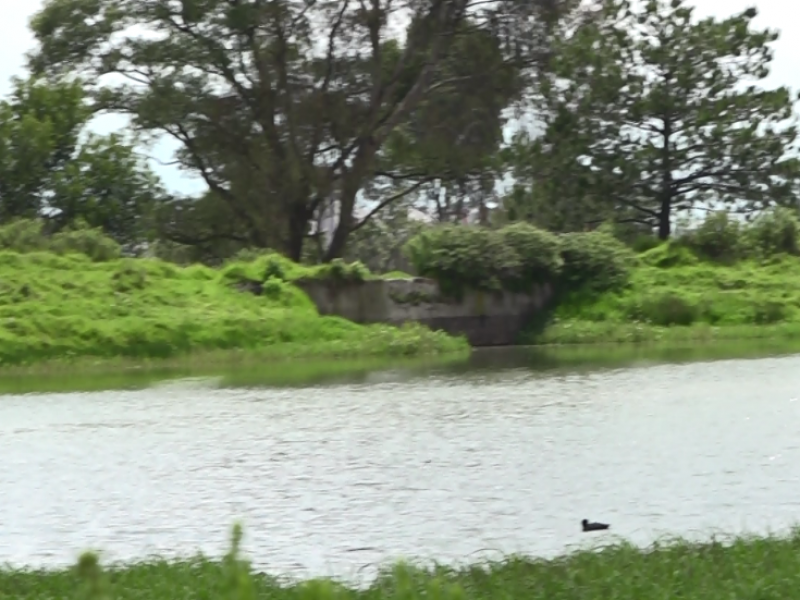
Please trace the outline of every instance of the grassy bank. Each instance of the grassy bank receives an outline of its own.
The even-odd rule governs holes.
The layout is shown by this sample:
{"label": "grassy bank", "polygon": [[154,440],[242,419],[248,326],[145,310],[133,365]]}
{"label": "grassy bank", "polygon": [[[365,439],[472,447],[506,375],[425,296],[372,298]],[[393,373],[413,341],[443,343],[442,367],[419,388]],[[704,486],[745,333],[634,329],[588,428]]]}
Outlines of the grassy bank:
{"label": "grassy bank", "polygon": [[407,251],[417,273],[438,279],[444,291],[456,297],[466,289],[527,293],[535,285],[549,285],[557,292],[553,307],[519,337],[522,344],[568,344],[614,342],[690,342],[735,339],[800,339],[800,222],[795,211],[775,206],[745,223],[724,212],[711,213],[702,223],[666,244],[640,231],[637,238],[620,226],[607,223],[594,232],[552,233],[520,221],[497,229],[462,226],[443,226],[422,231],[408,242]]}
{"label": "grassy bank", "polygon": [[695,544],[679,541],[642,550],[622,543],[599,551],[582,551],[550,561],[513,557],[494,563],[457,568],[439,567],[424,569],[401,564],[385,570],[370,586],[358,589],[323,578],[291,584],[253,571],[233,551],[221,561],[199,559],[171,562],[155,560],[135,565],[101,568],[93,555],[84,555],[76,568],[58,571],[0,570],[0,598],[28,599],[81,597],[94,600],[103,598],[165,600],[182,599],[313,599],[408,600],[434,598],[441,600],[496,599],[555,600],[647,600],[651,599],[718,600],[740,599],[785,600],[800,598],[800,534],[796,532],[787,538],[740,538],[724,544],[717,542]]}
{"label": "grassy bank", "polygon": [[291,281],[304,277],[356,277],[364,275],[337,265],[314,270],[303,268],[273,256],[231,264],[219,270],[197,265],[185,268],[155,259],[117,259],[91,260],[86,254],[44,251],[24,252],[0,251],[0,366],[47,364],[51,367],[109,361],[122,365],[157,359],[182,359],[194,355],[198,361],[240,361],[248,357],[258,361],[303,358],[401,357],[469,352],[466,342],[419,326],[392,327],[383,325],[361,326],[337,317],[320,317],[312,303]]}
{"label": "grassy bank", "polygon": [[641,254],[626,286],[597,295],[573,294],[560,302],[548,319],[523,338],[526,342],[540,344],[568,344],[610,342],[692,342],[734,339],[800,339],[800,258],[793,256],[777,256],[767,260],[745,260],[726,265],[701,259],[686,248],[664,245]]}

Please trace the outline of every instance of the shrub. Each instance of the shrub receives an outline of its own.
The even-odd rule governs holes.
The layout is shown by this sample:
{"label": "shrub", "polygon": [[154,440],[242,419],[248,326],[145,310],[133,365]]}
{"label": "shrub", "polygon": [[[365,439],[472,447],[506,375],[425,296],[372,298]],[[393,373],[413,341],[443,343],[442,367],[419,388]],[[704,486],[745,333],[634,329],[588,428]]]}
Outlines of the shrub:
{"label": "shrub", "polygon": [[51,236],[46,234],[43,220],[19,219],[0,227],[0,249],[6,249],[21,253],[27,253],[43,251],[49,251],[59,254],[67,254],[74,253],[86,255],[94,262],[105,262],[118,259],[121,255],[121,247],[117,242],[103,233],[102,229],[89,227],[84,221],[79,220],[62,231]]}
{"label": "shrub", "polygon": [[242,249],[235,253],[229,262],[253,262],[262,257],[274,253],[270,250],[259,248],[252,248],[248,247]]}
{"label": "shrub", "polygon": [[560,236],[561,254],[563,261],[559,282],[563,291],[583,290],[593,292],[599,292],[625,286],[629,280],[631,271],[636,259],[632,251],[609,234],[595,231],[586,233],[570,233]]}
{"label": "shrub", "polygon": [[252,264],[244,263],[231,263],[226,265],[220,272],[219,277],[224,284],[230,285],[234,285],[252,283],[261,283],[261,281],[255,273]]}
{"label": "shrub", "polygon": [[517,253],[521,264],[519,281],[508,281],[512,286],[522,289],[528,289],[534,283],[553,282],[560,272],[564,262],[560,253],[560,246],[558,237],[554,234],[525,223],[517,223],[506,227],[500,230],[503,242]]}
{"label": "shrub", "polygon": [[316,312],[317,308],[304,292],[295,286],[274,276],[269,276],[263,283],[261,287],[263,296],[274,304],[295,309],[301,309],[309,311]]}
{"label": "shrub", "polygon": [[263,275],[265,282],[271,278],[276,278],[283,281],[286,281],[288,276],[288,269],[285,263],[289,260],[279,254],[269,254],[264,258]]}
{"label": "shrub", "polygon": [[732,262],[742,257],[745,251],[742,227],[738,221],[731,219],[727,211],[718,211],[708,215],[701,224],[682,239],[683,243],[702,256],[715,261]]}
{"label": "shrub", "polygon": [[567,234],[558,236],[526,224],[515,224],[496,231],[483,228],[450,225],[429,229],[415,236],[406,246],[406,252],[419,275],[437,279],[444,292],[459,293],[466,288],[493,290],[503,289],[515,291],[529,290],[533,283],[552,282],[569,292],[580,290],[596,292],[619,287],[627,283],[635,258],[633,252],[612,236],[601,232]]}
{"label": "shrub", "polygon": [[661,244],[641,254],[640,259],[644,264],[661,268],[667,268],[693,265],[699,262],[698,258],[691,248],[678,240]]}
{"label": "shrub", "polygon": [[680,295],[673,292],[666,292],[659,295],[646,297],[628,306],[628,316],[633,319],[650,323],[659,326],[681,325],[686,326],[693,324],[699,318],[701,311],[697,304]]}
{"label": "shrub", "polygon": [[147,273],[140,263],[133,259],[127,259],[122,261],[112,275],[113,287],[115,291],[123,293],[141,289],[145,287],[147,283]]}
{"label": "shrub", "polygon": [[763,325],[772,324],[784,321],[789,317],[789,308],[783,302],[769,301],[761,301],[753,304],[753,309],[752,318],[754,323]]}
{"label": "shrub", "polygon": [[502,234],[496,231],[478,227],[451,225],[443,225],[424,230],[412,238],[404,247],[404,251],[419,275],[437,280],[443,292],[458,295],[466,288],[493,290],[501,289],[504,282],[519,281],[523,270],[522,262],[517,252],[505,243]]}
{"label": "shrub", "polygon": [[745,230],[745,238],[750,250],[755,254],[762,257],[771,256],[782,253],[796,255],[800,253],[800,245],[797,240],[800,235],[800,224],[794,212],[784,207],[778,207],[763,213],[752,222]]}
{"label": "shrub", "polygon": [[637,253],[641,253],[648,252],[665,244],[654,235],[641,234],[631,240],[630,247]]}
{"label": "shrub", "polygon": [[79,253],[86,255],[94,262],[106,262],[118,259],[121,255],[121,247],[117,242],[105,235],[101,229],[88,227],[83,223],[79,223],[74,226],[64,230],[52,236],[50,240],[50,248],[58,254]]}
{"label": "shrub", "polygon": [[0,227],[0,248],[21,253],[26,253],[36,251],[46,250],[48,246],[48,241],[43,231],[43,222],[39,220],[25,219],[18,219]]}
{"label": "shrub", "polygon": [[371,277],[371,273],[361,262],[347,263],[341,259],[337,258],[327,264],[321,265],[314,271],[312,278],[330,281],[336,283],[356,283],[365,281]]}

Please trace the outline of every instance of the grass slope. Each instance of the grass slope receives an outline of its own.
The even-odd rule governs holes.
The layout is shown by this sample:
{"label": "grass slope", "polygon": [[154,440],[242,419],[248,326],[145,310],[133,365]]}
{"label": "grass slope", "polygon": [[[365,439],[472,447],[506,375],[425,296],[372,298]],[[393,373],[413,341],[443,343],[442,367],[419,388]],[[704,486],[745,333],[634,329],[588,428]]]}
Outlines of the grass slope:
{"label": "grass slope", "polygon": [[778,256],[766,261],[742,261],[727,266],[699,259],[687,249],[677,246],[663,245],[642,254],[628,286],[621,290],[604,293],[598,297],[576,296],[565,299],[555,310],[550,323],[541,331],[528,336],[527,341],[535,343],[561,343],[632,342],[764,338],[800,338],[800,257]]}
{"label": "grass slope", "polygon": [[[159,359],[204,352],[212,358],[217,351],[239,350],[258,353],[259,358],[386,356],[408,356],[469,351],[466,342],[419,326],[393,327],[381,325],[361,326],[340,318],[319,316],[311,301],[289,281],[293,278],[319,275],[316,271],[269,257],[233,264],[220,271],[201,266],[183,268],[156,259],[120,259],[95,263],[83,254],[58,255],[50,252],[0,252],[0,365],[32,364],[50,360],[72,360],[87,357],[106,359]],[[236,288],[243,280],[264,282],[262,296]],[[340,264],[325,269],[342,269]]]}
{"label": "grass slope", "polygon": [[443,600],[610,600],[682,599],[687,600],[728,600],[732,599],[791,600],[800,598],[800,535],[796,532],[787,538],[739,538],[727,544],[716,542],[697,544],[679,541],[642,550],[624,543],[598,551],[581,551],[552,561],[512,557],[500,562],[457,568],[441,566],[425,569],[400,564],[385,570],[369,587],[357,589],[324,578],[291,584],[253,571],[233,551],[221,561],[202,559],[172,562],[157,560],[102,570],[94,555],[84,555],[76,568],[54,571],[0,569],[0,598],[30,599],[83,597],[92,600],[104,598],[161,600],[220,599],[397,600],[434,599]]}

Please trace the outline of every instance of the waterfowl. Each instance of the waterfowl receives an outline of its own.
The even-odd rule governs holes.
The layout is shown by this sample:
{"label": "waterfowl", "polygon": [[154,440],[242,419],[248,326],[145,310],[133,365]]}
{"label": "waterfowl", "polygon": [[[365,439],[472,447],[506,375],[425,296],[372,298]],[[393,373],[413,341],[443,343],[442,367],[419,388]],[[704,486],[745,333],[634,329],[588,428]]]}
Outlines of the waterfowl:
{"label": "waterfowl", "polygon": [[602,523],[594,522],[590,522],[586,519],[583,519],[581,523],[582,523],[582,530],[585,532],[604,530],[609,529],[610,525]]}

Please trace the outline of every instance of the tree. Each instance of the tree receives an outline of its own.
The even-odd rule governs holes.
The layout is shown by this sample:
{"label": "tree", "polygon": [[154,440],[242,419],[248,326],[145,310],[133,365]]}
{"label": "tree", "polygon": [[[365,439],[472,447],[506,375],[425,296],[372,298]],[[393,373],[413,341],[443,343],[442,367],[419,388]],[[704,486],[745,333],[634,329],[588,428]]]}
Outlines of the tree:
{"label": "tree", "polygon": [[14,87],[9,99],[0,102],[0,219],[47,217],[51,231],[57,231],[80,219],[91,227],[100,228],[123,244],[141,241],[151,227],[150,216],[153,208],[166,197],[157,178],[137,154],[119,135],[99,136],[84,133],[93,112],[78,81],[47,84],[36,79],[14,80]]}
{"label": "tree", "polygon": [[382,273],[393,271],[410,271],[410,265],[404,255],[403,248],[410,239],[425,227],[425,223],[412,218],[411,212],[413,208],[408,201],[399,201],[386,207],[374,218],[365,221],[363,225],[353,232],[352,238],[344,257],[349,262],[360,261],[373,272]]}
{"label": "tree", "polygon": [[656,226],[661,240],[670,237],[673,213],[711,204],[721,204],[741,210],[756,210],[775,203],[795,203],[799,162],[790,156],[797,138],[792,99],[788,88],[765,90],[755,84],[768,76],[776,32],[751,28],[757,11],[753,8],[726,19],[693,19],[693,9],[680,0],[649,0],[637,9],[627,0],[607,0],[600,18],[584,26],[556,50],[551,64],[553,75],[545,89],[546,132],[538,140],[520,140],[518,158],[523,174],[546,202],[584,212],[585,221],[601,220],[613,213],[617,220]]}
{"label": "tree", "polygon": [[156,233],[154,217],[155,210],[168,199],[158,179],[131,145],[125,143],[119,134],[104,136],[88,135],[73,158],[65,164],[63,171],[52,174],[52,194],[47,202],[52,211],[50,219],[57,230],[81,218],[89,227],[102,229],[105,233],[123,245],[132,245],[154,237]]}
{"label": "tree", "polygon": [[[467,90],[475,94],[475,82],[495,73],[506,77],[503,65],[513,67],[519,82],[541,56],[541,37],[562,7],[559,0],[368,0],[47,0],[31,24],[39,45],[30,62],[35,71],[59,77],[77,72],[96,82],[95,93],[99,108],[130,114],[135,127],[143,131],[164,133],[179,141],[181,165],[200,174],[217,197],[227,203],[253,246],[274,246],[298,260],[314,214],[326,204],[335,204],[339,217],[326,258],[341,256],[354,225],[353,211],[358,194],[384,168],[382,151],[393,135],[421,124],[425,107],[433,111],[438,98],[453,98]],[[452,73],[459,50],[476,49],[475,69]],[[255,183],[245,190],[234,185],[230,168],[250,171],[244,179]],[[496,104],[497,96],[490,85],[487,92],[476,94]],[[106,75],[122,75],[128,82],[120,85]],[[279,236],[272,230],[277,218],[281,223]],[[133,30],[143,28],[149,33],[144,37]],[[475,44],[459,43],[472,35]],[[485,60],[487,53],[501,60]],[[462,105],[451,101],[448,110]]]}
{"label": "tree", "polygon": [[90,115],[90,111],[85,103],[81,86],[76,83],[64,83],[53,86],[38,85],[35,81],[17,79],[12,82],[13,88],[9,98],[0,102],[0,219],[5,220],[18,217],[35,218],[47,207],[46,197],[52,180],[51,175],[60,172],[72,158],[78,149],[80,132]]}

